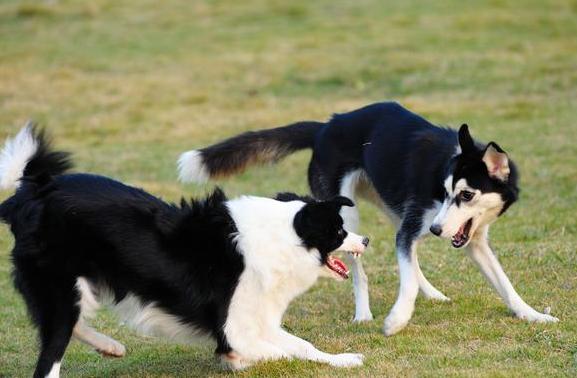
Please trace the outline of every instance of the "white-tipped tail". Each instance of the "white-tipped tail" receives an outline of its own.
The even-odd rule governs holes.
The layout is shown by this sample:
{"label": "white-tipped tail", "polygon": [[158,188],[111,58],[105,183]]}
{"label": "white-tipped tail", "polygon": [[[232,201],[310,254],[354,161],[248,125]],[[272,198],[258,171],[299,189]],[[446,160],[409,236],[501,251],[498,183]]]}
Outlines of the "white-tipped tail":
{"label": "white-tipped tail", "polygon": [[192,150],[184,153],[179,157],[178,164],[179,180],[182,182],[189,182],[204,183],[209,180],[210,176],[202,158],[202,153],[197,150]]}
{"label": "white-tipped tail", "polygon": [[38,149],[38,143],[34,136],[32,122],[27,122],[26,124],[16,136],[12,138],[8,138],[5,143],[4,147],[0,153],[0,189],[6,189],[17,188],[26,166]]}

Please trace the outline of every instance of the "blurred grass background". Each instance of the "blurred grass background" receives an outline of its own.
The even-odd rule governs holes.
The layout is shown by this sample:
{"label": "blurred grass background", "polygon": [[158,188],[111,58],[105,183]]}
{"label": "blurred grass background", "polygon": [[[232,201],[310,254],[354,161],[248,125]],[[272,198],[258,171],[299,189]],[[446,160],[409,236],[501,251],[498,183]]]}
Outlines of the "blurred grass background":
{"label": "blurred grass background", "polygon": [[[350,323],[354,305],[350,285],[323,280],[292,305],[285,319],[286,328],[329,352],[355,351],[367,355],[364,368],[341,370],[303,361],[266,362],[238,376],[543,376],[577,376],[577,219],[577,128],[575,124],[577,100],[577,1],[504,1],[312,1],[248,0],[240,2],[171,0],[167,1],[62,0],[53,2],[2,0],[0,4],[0,138],[14,134],[29,117],[48,127],[58,146],[73,152],[78,170],[109,175],[170,199],[205,193],[210,187],[183,186],[176,182],[175,162],[179,153],[245,130],[271,127],[305,119],[325,120],[334,112],[345,112],[375,101],[394,99],[438,124],[455,126],[468,122],[475,137],[499,142],[515,160],[522,171],[522,199],[493,227],[492,240],[505,269],[523,298],[540,310],[549,305],[562,322],[555,325],[528,324],[514,319],[462,251],[453,250],[443,241],[430,239],[419,248],[424,274],[454,302],[438,305],[419,298],[412,323],[398,335],[387,339],[381,333],[382,321],[396,298],[397,280],[393,230],[381,213],[361,202],[362,230],[374,240],[366,259],[375,321],[360,325]],[[127,345],[128,356],[117,360],[105,359],[74,341],[63,362],[63,376],[226,376],[214,360],[210,347],[181,346],[139,336],[116,324],[105,310],[93,324]],[[11,286],[9,252],[14,241],[5,226],[0,231],[0,376],[30,376],[36,357],[36,340],[22,301]],[[307,192],[305,171],[310,151],[293,155],[278,166],[259,169],[220,183],[231,196],[246,193],[267,195],[286,190]]]}

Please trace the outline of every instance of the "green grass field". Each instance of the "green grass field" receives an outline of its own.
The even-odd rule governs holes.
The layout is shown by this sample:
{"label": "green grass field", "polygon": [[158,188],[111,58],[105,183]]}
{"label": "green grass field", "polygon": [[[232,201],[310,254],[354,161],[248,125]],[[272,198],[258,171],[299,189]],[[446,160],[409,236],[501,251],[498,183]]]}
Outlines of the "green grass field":
{"label": "green grass field", "polygon": [[[120,1],[106,0],[45,2],[4,0],[0,4],[0,139],[12,134],[30,117],[47,126],[59,146],[73,152],[78,170],[110,175],[172,200],[205,193],[210,187],[183,186],[176,181],[175,160],[181,151],[202,146],[241,131],[275,126],[305,119],[325,120],[334,112],[344,112],[375,101],[394,99],[438,124],[457,126],[467,121],[474,136],[486,141],[496,139],[513,157],[521,169],[522,199],[493,227],[492,240],[502,264],[522,297],[540,311],[549,305],[561,323],[542,325],[515,320],[466,255],[440,240],[430,239],[419,248],[422,267],[431,282],[454,300],[449,303],[432,303],[419,297],[412,323],[398,335],[386,339],[381,332],[382,323],[396,296],[398,282],[392,228],[383,215],[366,203],[361,203],[362,232],[370,236],[373,243],[365,258],[375,321],[359,325],[351,323],[354,303],[350,284],[323,280],[291,306],[283,322],[286,328],[329,352],[355,351],[367,355],[364,368],[341,370],[300,360],[263,363],[237,376],[524,376],[577,376],[577,125],[577,2],[573,1],[413,1],[313,1],[252,0],[242,1]],[[135,335],[103,311],[93,324],[127,345],[128,353],[124,359],[106,359],[75,341],[65,354],[63,376],[219,376],[229,374],[220,370],[209,347],[175,345]],[[11,285],[9,252],[14,241],[4,225],[0,229],[0,377],[31,376],[38,345],[22,301]],[[247,193],[267,195],[286,190],[306,193],[306,165],[310,152],[302,152],[276,166],[255,169],[221,184],[231,196]]]}

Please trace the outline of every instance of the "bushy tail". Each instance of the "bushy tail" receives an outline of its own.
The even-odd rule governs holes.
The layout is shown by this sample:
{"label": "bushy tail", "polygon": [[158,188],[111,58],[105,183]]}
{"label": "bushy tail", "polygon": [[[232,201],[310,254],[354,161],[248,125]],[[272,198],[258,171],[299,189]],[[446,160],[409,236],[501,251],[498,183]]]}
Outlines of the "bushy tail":
{"label": "bushy tail", "polygon": [[49,180],[51,176],[60,175],[72,167],[69,154],[61,151],[53,151],[47,138],[43,130],[39,129],[29,121],[15,137],[6,140],[4,147],[0,153],[0,189],[9,189],[18,187],[22,179],[28,179],[40,182]]}
{"label": "bushy tail", "polygon": [[178,161],[179,179],[184,182],[204,182],[211,178],[227,176],[241,172],[249,166],[254,165],[275,162],[299,150],[313,147],[316,133],[326,124],[319,122],[299,122],[288,126],[251,132],[246,132],[205,148],[186,152],[181,155]]}

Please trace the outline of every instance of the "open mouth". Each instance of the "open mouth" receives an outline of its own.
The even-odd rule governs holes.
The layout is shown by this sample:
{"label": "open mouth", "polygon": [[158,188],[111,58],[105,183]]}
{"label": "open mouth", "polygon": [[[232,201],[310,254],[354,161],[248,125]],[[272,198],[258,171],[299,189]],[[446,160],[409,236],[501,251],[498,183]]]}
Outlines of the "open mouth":
{"label": "open mouth", "polygon": [[325,264],[330,270],[334,272],[340,277],[344,279],[348,279],[349,273],[348,267],[340,260],[337,258],[329,255]]}
{"label": "open mouth", "polygon": [[473,222],[472,218],[462,225],[456,234],[452,237],[451,241],[454,248],[460,248],[465,245],[468,241],[470,236],[469,234]]}

